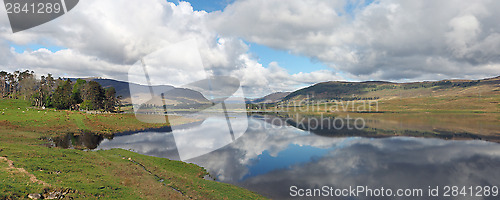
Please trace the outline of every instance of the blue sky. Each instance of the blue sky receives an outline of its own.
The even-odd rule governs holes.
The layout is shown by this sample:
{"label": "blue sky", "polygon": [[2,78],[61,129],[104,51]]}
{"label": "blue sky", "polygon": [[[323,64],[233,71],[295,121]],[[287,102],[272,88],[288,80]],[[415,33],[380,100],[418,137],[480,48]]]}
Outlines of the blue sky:
{"label": "blue sky", "polygon": [[250,51],[257,59],[263,66],[268,66],[272,62],[277,62],[280,67],[286,68],[289,73],[294,74],[301,72],[308,72],[327,69],[329,68],[327,66],[318,61],[314,61],[304,56],[290,54],[289,52],[281,50],[276,50],[263,45],[261,45],[254,43],[249,43]]}
{"label": "blue sky", "polygon": [[43,48],[47,49],[52,52],[56,52],[67,48],[63,47],[62,47],[54,45],[49,42],[41,44],[34,44],[21,45],[10,42],[9,43],[10,47],[14,48],[15,52],[19,53],[23,53],[25,51],[35,51],[40,49]]}
{"label": "blue sky", "polygon": [[353,17],[356,17],[354,16],[354,12],[356,9],[360,9],[365,7],[371,4],[372,3],[374,3],[374,0],[355,0],[351,1],[348,1],[346,5],[344,7],[345,12]]}
{"label": "blue sky", "polygon": [[[236,0],[183,0],[190,3],[195,11],[199,11],[203,10],[209,12],[220,10],[222,10],[229,4],[235,1]],[[174,1],[174,3],[178,3],[180,1]]]}

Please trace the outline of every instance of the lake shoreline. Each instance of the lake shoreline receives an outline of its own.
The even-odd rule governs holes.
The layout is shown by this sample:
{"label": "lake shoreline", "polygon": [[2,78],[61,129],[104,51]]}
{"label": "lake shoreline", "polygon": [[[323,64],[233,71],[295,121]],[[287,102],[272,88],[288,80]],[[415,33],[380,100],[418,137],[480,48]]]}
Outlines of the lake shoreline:
{"label": "lake shoreline", "polygon": [[[47,186],[26,180],[24,175],[3,171],[8,167],[6,162],[0,161],[0,178],[9,182],[0,182],[0,198],[27,198],[28,194],[42,194],[70,190],[74,192],[64,194],[68,198],[109,198],[116,199],[159,198],[176,199],[183,198],[216,199],[226,198],[235,199],[247,198],[264,199],[261,195],[236,186],[204,179],[208,172],[203,168],[194,164],[143,155],[127,150],[119,149],[88,151],[47,147],[45,138],[49,138],[69,133],[78,133],[83,130],[92,131],[103,136],[124,133],[128,131],[152,130],[156,129],[161,130],[168,129],[170,125],[148,124],[138,122],[131,114],[93,115],[80,112],[48,109],[34,109],[21,100],[1,99],[0,108],[3,112],[0,131],[0,156],[5,157],[17,167],[21,168],[38,179],[51,185]],[[194,122],[190,120],[181,119],[182,122]],[[164,181],[159,182],[157,177],[161,177]],[[96,177],[91,180],[87,177]]]}

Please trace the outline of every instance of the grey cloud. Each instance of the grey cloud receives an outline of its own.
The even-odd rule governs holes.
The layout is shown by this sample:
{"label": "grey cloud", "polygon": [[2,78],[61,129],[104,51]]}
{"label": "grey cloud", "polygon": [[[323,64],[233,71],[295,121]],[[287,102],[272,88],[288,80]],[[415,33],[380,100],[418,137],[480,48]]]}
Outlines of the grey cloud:
{"label": "grey cloud", "polygon": [[[196,38],[204,66],[210,75],[231,75],[239,78],[248,95],[254,97],[277,91],[294,90],[305,85],[322,81],[351,79],[356,80],[430,80],[450,78],[483,78],[500,74],[500,27],[498,23],[500,2],[494,1],[465,2],[461,1],[403,1],[381,0],[364,7],[360,6],[351,13],[345,13],[344,8],[346,2],[314,0],[306,1],[279,1],[275,0],[261,1],[240,0],[228,5],[224,10],[211,13],[193,11],[189,3],[182,2],[178,5],[160,0],[130,2],[122,0],[110,1],[89,1],[81,1],[78,6],[66,15],[34,29],[12,34],[7,19],[0,19],[0,36],[3,40],[0,59],[4,69],[13,70],[18,67],[34,69],[38,73],[49,73],[66,76],[100,76],[126,80],[126,72],[139,58],[166,46],[190,39]],[[333,69],[306,73],[290,74],[277,63],[264,67],[249,55],[247,46],[242,39],[305,56],[324,63]],[[34,43],[40,44],[48,43],[69,48],[61,52],[30,52],[19,54],[11,51],[7,42],[23,45]]]}
{"label": "grey cloud", "polygon": [[[498,22],[500,15],[497,11],[500,7],[500,3],[496,1],[477,1],[473,2],[453,1],[403,1],[383,0],[355,9],[353,15],[338,15],[343,8],[343,4],[331,4],[326,1],[307,1],[307,12],[290,12],[291,8],[303,4],[303,1],[288,1],[282,5],[275,5],[276,1],[249,1],[241,0],[229,6],[223,12],[210,13],[214,29],[225,35],[238,36],[250,41],[289,51],[322,61],[336,70],[347,73],[349,77],[356,79],[380,79],[387,80],[432,79],[439,73],[441,78],[488,77],[498,75],[500,71],[500,26]],[[292,19],[299,22],[292,26],[289,19],[280,17],[281,13],[290,14]],[[307,13],[319,9],[335,11],[336,12],[318,12],[314,14]]]}
{"label": "grey cloud", "polygon": [[[51,73],[57,76],[66,76],[77,77],[96,76],[112,78],[120,80],[127,80],[127,72],[140,58],[167,47],[189,40],[195,40],[207,75],[233,75],[248,64],[242,57],[248,57],[248,47],[241,39],[220,36],[212,29],[206,26],[207,13],[203,11],[197,12],[186,2],[182,2],[177,5],[165,1],[155,0],[131,2],[119,0],[111,1],[89,1],[81,1],[78,6],[66,15],[46,24],[16,34],[12,34],[7,20],[0,21],[1,27],[0,35],[4,44],[1,51],[5,52],[0,58],[4,69],[12,71],[22,68],[30,68],[40,74]],[[29,51],[22,53],[11,52],[7,41],[18,45],[37,44],[47,44],[61,46],[69,49],[53,53],[45,50]],[[168,70],[157,69],[154,74],[159,76],[157,84],[173,84],[162,80],[174,81],[178,84],[189,82],[189,73],[182,75],[178,73],[171,74]],[[279,80],[269,78],[274,74],[264,74],[265,82],[281,82],[290,76],[281,76]],[[264,96],[268,91],[262,91],[255,96]],[[166,74],[173,76],[168,79],[164,79]]]}

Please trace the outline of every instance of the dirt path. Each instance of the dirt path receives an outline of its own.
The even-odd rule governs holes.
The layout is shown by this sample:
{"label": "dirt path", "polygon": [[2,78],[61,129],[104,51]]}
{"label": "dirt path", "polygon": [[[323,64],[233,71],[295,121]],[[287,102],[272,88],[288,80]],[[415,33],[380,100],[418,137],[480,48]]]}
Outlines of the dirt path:
{"label": "dirt path", "polygon": [[0,157],[0,160],[3,160],[7,162],[8,164],[8,165],[7,169],[11,169],[16,170],[20,173],[24,174],[28,176],[29,176],[31,182],[41,184],[44,186],[50,186],[50,184],[46,183],[43,181],[39,180],[32,174],[28,172],[23,168],[16,168],[13,163],[13,161],[9,160],[5,157]]}

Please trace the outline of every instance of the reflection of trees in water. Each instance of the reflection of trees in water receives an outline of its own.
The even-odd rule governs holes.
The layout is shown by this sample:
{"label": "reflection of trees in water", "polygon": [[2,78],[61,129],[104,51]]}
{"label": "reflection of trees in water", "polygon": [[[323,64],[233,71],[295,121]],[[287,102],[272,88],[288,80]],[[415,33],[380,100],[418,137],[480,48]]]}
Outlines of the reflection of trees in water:
{"label": "reflection of trees in water", "polygon": [[[486,136],[463,132],[455,132],[443,130],[436,130],[432,131],[422,130],[412,130],[406,129],[398,130],[389,128],[385,129],[370,127],[364,125],[364,128],[358,129],[364,124],[360,124],[360,120],[356,121],[356,118],[339,118],[324,116],[326,117],[317,116],[313,115],[309,116],[296,113],[291,114],[287,113],[279,113],[275,114],[267,114],[262,117],[257,117],[275,126],[285,125],[289,125],[299,129],[313,133],[317,135],[328,137],[369,137],[373,138],[399,136],[421,137],[430,138],[437,138],[451,140],[485,140],[495,142],[500,142],[500,136]],[[379,121],[371,119],[362,119],[366,122],[379,123]]]}
{"label": "reflection of trees in water", "polygon": [[[56,137],[52,139],[55,145],[56,146],[62,148],[93,149],[97,148],[97,147],[104,138],[102,135],[96,134],[89,131],[83,131],[80,133],[72,133],[64,135],[65,136]],[[108,140],[109,139],[112,139],[113,136],[109,136]]]}
{"label": "reflection of trees in water", "polygon": [[[57,147],[63,148],[88,149],[96,149],[101,143],[105,139],[112,140],[114,137],[129,136],[135,135],[141,133],[148,132],[167,133],[172,132],[172,129],[187,129],[199,126],[207,119],[203,118],[198,121],[190,123],[180,125],[172,126],[166,126],[158,128],[151,128],[147,129],[139,130],[126,131],[118,133],[106,135],[96,134],[92,132],[88,131],[83,131],[79,133],[70,133],[62,136],[51,138],[53,143]],[[172,137],[172,139],[167,141],[174,141]],[[175,148],[175,143],[173,145]]]}

